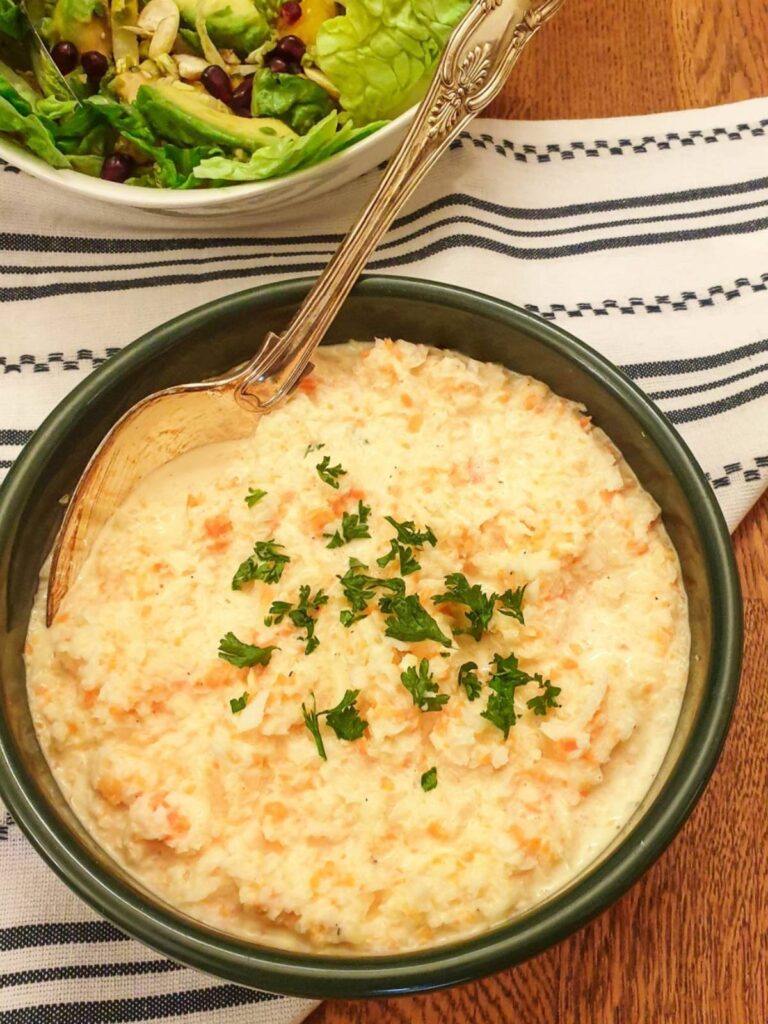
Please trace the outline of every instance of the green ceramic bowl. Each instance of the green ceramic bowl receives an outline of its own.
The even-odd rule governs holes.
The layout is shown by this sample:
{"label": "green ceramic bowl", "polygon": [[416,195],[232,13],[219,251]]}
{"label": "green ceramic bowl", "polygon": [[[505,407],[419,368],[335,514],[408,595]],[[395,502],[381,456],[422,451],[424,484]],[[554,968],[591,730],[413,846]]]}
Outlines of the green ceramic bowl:
{"label": "green ceramic bowl", "polygon": [[27,705],[22,650],[39,571],[62,515],[60,497],[69,492],[98,441],[127,406],[160,387],[216,375],[250,355],[257,340],[284,325],[309,286],[303,280],[246,291],[195,310],[149,333],[95,371],[51,414],[24,450],[0,491],[0,794],[36,849],[75,892],[118,927],[179,962],[244,985],[304,996],[370,996],[430,989],[472,979],[531,957],[574,931],[613,902],[656,860],[687,818],[715,766],[726,733],[738,686],[741,646],[741,602],[728,533],[711,490],[685,444],[655,408],[615,367],[565,332],[505,303],[445,286],[389,277],[365,279],[353,292],[331,332],[330,343],[385,334],[454,349],[540,378],[562,395],[586,404],[596,423],[608,433],[662,509],[666,526],[679,552],[690,602],[693,654],[683,710],[668,756],[647,798],[609,850],[567,888],[529,912],[477,938],[414,954],[362,957],[293,954],[229,938],[174,911],[135,884],[82,830],[56,787],[38,746]]}

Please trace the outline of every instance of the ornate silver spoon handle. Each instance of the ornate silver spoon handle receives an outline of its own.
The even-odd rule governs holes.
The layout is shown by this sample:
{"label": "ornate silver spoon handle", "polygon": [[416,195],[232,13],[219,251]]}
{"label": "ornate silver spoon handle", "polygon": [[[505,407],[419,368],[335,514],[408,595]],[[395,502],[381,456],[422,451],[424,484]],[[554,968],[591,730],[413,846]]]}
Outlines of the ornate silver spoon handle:
{"label": "ornate silver spoon handle", "polygon": [[382,236],[430,168],[477,113],[497,95],[525,45],[546,20],[558,9],[564,0],[477,0],[451,35],[428,92],[407,135],[374,194],[281,336],[269,334],[259,355],[243,374],[237,393],[240,401],[266,411],[284,399],[304,374],[312,356]]}

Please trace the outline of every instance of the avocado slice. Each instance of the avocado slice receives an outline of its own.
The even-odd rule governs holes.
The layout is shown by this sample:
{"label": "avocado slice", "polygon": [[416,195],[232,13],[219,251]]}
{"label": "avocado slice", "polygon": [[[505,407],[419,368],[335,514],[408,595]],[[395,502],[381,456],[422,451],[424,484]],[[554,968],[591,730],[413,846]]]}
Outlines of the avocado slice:
{"label": "avocado slice", "polygon": [[140,86],[134,103],[160,136],[179,145],[215,145],[229,149],[240,148],[250,152],[273,143],[280,138],[296,138],[295,133],[280,120],[269,118],[247,118],[236,115],[224,104],[206,92],[183,83],[163,79]]}
{"label": "avocado slice", "polygon": [[[211,39],[216,46],[230,48],[245,56],[258,47],[270,36],[270,29],[265,15],[253,0],[207,0],[205,8],[205,22]],[[198,6],[198,0],[174,0],[179,9],[182,20],[194,29]]]}
{"label": "avocado slice", "polygon": [[63,40],[73,43],[80,53],[96,50],[107,56],[111,56],[110,40],[105,11],[106,7],[104,0],[56,0],[52,13],[44,27],[47,40],[51,45]]}

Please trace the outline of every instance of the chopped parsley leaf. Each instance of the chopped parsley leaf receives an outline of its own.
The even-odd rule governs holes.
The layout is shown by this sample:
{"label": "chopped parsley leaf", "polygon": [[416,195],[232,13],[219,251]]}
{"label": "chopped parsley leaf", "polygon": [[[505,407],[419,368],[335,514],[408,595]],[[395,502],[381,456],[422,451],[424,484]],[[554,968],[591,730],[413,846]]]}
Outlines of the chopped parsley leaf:
{"label": "chopped parsley leaf", "polygon": [[333,708],[321,713],[325,715],[328,723],[339,739],[353,741],[361,738],[368,725],[367,721],[361,719],[356,703],[360,690],[347,690],[339,704]]}
{"label": "chopped parsley leaf", "polygon": [[266,496],[267,492],[263,490],[251,487],[250,486],[248,493],[244,499],[249,508],[254,507],[262,498]]}
{"label": "chopped parsley leaf", "polygon": [[437,772],[437,767],[434,766],[422,774],[420,782],[424,792],[428,792],[435,789],[438,783]]}
{"label": "chopped parsley leaf", "polygon": [[464,575],[460,573],[452,573],[445,577],[446,592],[433,597],[433,602],[437,604],[450,603],[465,605],[468,609],[466,616],[470,628],[453,629],[454,635],[467,634],[479,641],[483,633],[489,627],[497,598],[496,594],[485,594],[479,584],[470,585]]}
{"label": "chopped parsley leaf", "polygon": [[304,453],[304,457],[305,457],[312,452],[317,451],[325,447],[325,443],[310,443],[306,448]]}
{"label": "chopped parsley leaf", "polygon": [[396,539],[392,539],[390,543],[390,551],[384,556],[377,559],[377,565],[384,567],[395,558],[399,558],[399,566],[401,576],[406,576],[420,569],[421,565],[413,556],[413,548],[404,546]]}
{"label": "chopped parsley leaf", "polygon": [[314,693],[311,693],[313,707],[310,712],[302,701],[301,707],[304,723],[314,738],[318,753],[322,759],[327,761],[327,756],[324,745],[320,728],[319,716],[316,709],[316,699]]}
{"label": "chopped parsley leaf", "polygon": [[309,655],[318,647],[320,642],[315,633],[316,618],[309,613],[317,610],[328,602],[328,597],[321,588],[316,593],[314,597],[310,597],[310,586],[304,585],[299,588],[298,602],[274,601],[270,607],[269,612],[264,621],[266,625],[279,624],[287,615],[296,628],[305,630],[305,636],[299,638],[306,642],[305,654]]}
{"label": "chopped parsley leaf", "polygon": [[335,707],[317,712],[315,694],[311,694],[313,707],[310,712],[303,702],[301,706],[305,725],[314,737],[318,753],[326,761],[327,756],[320,727],[320,720],[324,715],[339,740],[354,741],[361,738],[369,724],[362,719],[356,706],[360,690],[347,690],[341,700]]}
{"label": "chopped parsley leaf", "polygon": [[518,717],[515,708],[515,690],[531,682],[540,680],[541,676],[532,676],[519,668],[517,656],[513,653],[503,659],[499,654],[494,655],[493,667],[494,671],[489,678],[488,685],[492,692],[488,699],[486,710],[480,714],[502,731],[506,741],[511,727],[515,725]]}
{"label": "chopped parsley leaf", "polygon": [[539,683],[539,687],[542,692],[538,695],[527,701],[527,707],[533,711],[535,715],[546,716],[549,709],[556,708],[562,706],[555,700],[561,694],[561,688],[552,685],[551,681],[543,679],[539,674],[532,678]]}
{"label": "chopped parsley leaf", "polygon": [[320,463],[316,464],[316,469],[321,479],[335,489],[340,489],[339,477],[346,474],[340,463],[335,466],[330,466],[330,456],[325,456]]}
{"label": "chopped parsley leaf", "polygon": [[246,691],[239,697],[230,699],[230,706],[232,714],[236,714],[244,710],[247,705],[249,696],[248,692]]}
{"label": "chopped parsley leaf", "polygon": [[356,558],[350,558],[348,571],[342,576],[337,577],[340,581],[344,595],[350,606],[350,610],[341,610],[340,615],[340,620],[343,625],[348,628],[358,621],[366,617],[368,606],[374,600],[377,589],[382,588],[396,594],[404,595],[405,583],[399,579],[385,580],[366,575],[364,571],[369,567]]}
{"label": "chopped parsley leaf", "polygon": [[390,549],[388,553],[376,560],[380,567],[384,567],[396,558],[399,559],[401,577],[410,574],[421,568],[420,564],[413,556],[413,549],[423,547],[427,542],[434,547],[438,541],[429,525],[422,531],[417,530],[413,521],[405,521],[400,523],[390,516],[384,516],[385,520],[395,528],[397,536],[390,541]]}
{"label": "chopped parsley leaf", "polygon": [[257,580],[269,583],[275,583],[279,581],[286,565],[291,558],[280,551],[283,547],[272,539],[268,541],[259,541],[254,544],[254,553],[239,566],[232,580],[232,590],[240,590],[244,584]]}
{"label": "chopped parsley leaf", "polygon": [[514,590],[509,589],[503,594],[498,597],[500,608],[500,613],[504,615],[509,616],[517,620],[520,624],[525,625],[522,606],[527,584]]}
{"label": "chopped parsley leaf", "polygon": [[467,662],[461,665],[458,675],[458,685],[464,689],[470,702],[474,701],[480,697],[482,688],[482,684],[476,672],[478,667],[476,663],[472,662]]}
{"label": "chopped parsley leaf", "polygon": [[417,531],[414,521],[409,521],[397,522],[392,516],[384,516],[385,520],[391,524],[395,529],[397,534],[397,538],[401,543],[418,547],[422,547],[427,543],[434,547],[437,543],[437,539],[430,527],[426,525],[423,531]]}
{"label": "chopped parsley leaf", "polygon": [[230,630],[220,641],[218,652],[218,657],[239,668],[245,668],[257,665],[268,665],[273,651],[279,649],[274,646],[261,647],[242,642]]}
{"label": "chopped parsley leaf", "polygon": [[351,513],[343,512],[341,527],[332,534],[323,534],[330,538],[327,548],[332,549],[340,547],[356,539],[370,538],[368,524],[371,508],[359,500],[357,513]]}
{"label": "chopped parsley leaf", "polygon": [[438,686],[430,672],[428,659],[423,658],[417,667],[413,665],[401,673],[401,682],[411,695],[414,704],[422,711],[439,711],[449,699],[449,695],[439,693]]}
{"label": "chopped parsley leaf", "polygon": [[437,622],[423,607],[417,595],[405,596],[401,594],[390,598],[385,598],[380,601],[380,606],[387,614],[385,636],[407,642],[417,642],[423,640],[433,640],[447,647],[452,646],[452,642],[441,630]]}

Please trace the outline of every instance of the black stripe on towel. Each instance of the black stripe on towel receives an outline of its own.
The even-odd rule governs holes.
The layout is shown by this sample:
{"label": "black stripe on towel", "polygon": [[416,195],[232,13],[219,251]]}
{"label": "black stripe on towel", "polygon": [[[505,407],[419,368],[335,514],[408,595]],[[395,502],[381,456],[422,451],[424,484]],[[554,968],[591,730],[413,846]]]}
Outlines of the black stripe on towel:
{"label": "black stripe on towel", "polygon": [[0,988],[42,983],[52,981],[97,978],[108,978],[124,976],[135,976],[176,972],[184,970],[182,966],[169,960],[139,961],[73,965],[0,973]]}
{"label": "black stripe on towel", "polygon": [[[441,229],[461,224],[477,227],[511,238],[553,238],[637,225],[660,224],[714,217],[768,207],[767,200],[754,203],[680,213],[589,223],[548,230],[518,230],[465,214],[446,217],[424,225],[410,233],[396,238],[391,238],[377,247],[377,252],[385,252],[408,244],[420,238],[437,232]],[[23,275],[40,276],[64,273],[100,274],[187,266],[191,267],[225,263],[234,263],[252,260],[301,258],[311,255],[329,257],[335,249],[330,247],[314,250],[255,251],[130,262],[122,262],[96,266],[85,263],[75,264],[15,265],[11,264],[0,266],[0,275],[12,276]],[[534,305],[525,307],[549,319],[554,319],[556,315],[582,316],[586,309],[600,316],[605,310],[617,312],[634,312],[635,310],[621,308],[621,303],[609,301],[594,307],[589,302],[570,308],[555,303],[543,310]],[[767,273],[761,282],[744,281],[755,291],[766,290]],[[674,308],[688,308],[684,300]],[[284,238],[282,245],[290,245],[293,240]],[[707,299],[700,299],[701,304],[707,304]],[[652,307],[648,312],[661,312]]]}
{"label": "black stripe on towel", "polygon": [[32,438],[33,431],[29,430],[22,430],[6,428],[0,428],[0,445],[22,445],[28,442]]}
{"label": "black stripe on towel", "polygon": [[655,401],[701,393],[739,381],[763,372],[768,371],[768,363],[764,363],[728,377],[715,379],[711,381],[694,385],[662,391],[648,393],[648,397]]}
{"label": "black stripe on towel", "polygon": [[0,1011],[0,1024],[85,1024],[127,1024],[131,1022],[179,1017],[278,1000],[283,997],[264,992],[250,990],[231,984],[224,984],[216,987],[168,994],[119,999],[50,1004]]}
{"label": "black stripe on towel", "polygon": [[684,132],[671,132],[656,136],[643,136],[635,139],[623,138],[612,141],[602,139],[589,142],[578,141],[567,144],[533,145],[496,137],[485,133],[478,135],[465,131],[451,144],[451,149],[460,149],[467,142],[471,142],[476,148],[485,149],[491,146],[496,153],[503,156],[511,155],[518,162],[548,163],[556,160],[569,161],[581,156],[592,158],[643,154],[685,148],[704,143],[709,145],[724,142],[765,136],[768,120],[762,120],[751,124],[741,124],[728,128],[722,127]]}
{"label": "black stripe on towel", "polygon": [[763,381],[753,387],[729,396],[702,405],[674,410],[665,410],[665,414],[671,422],[677,425],[688,423],[715,416],[721,413],[737,408],[768,395],[768,381]]}
{"label": "black stripe on towel", "polygon": [[624,372],[635,379],[681,374],[713,369],[768,351],[768,338],[709,355],[667,360],[651,361],[643,363],[627,364],[621,366]]}
{"label": "black stripe on towel", "polygon": [[97,942],[127,941],[128,937],[107,921],[96,921],[64,922],[24,925],[0,928],[0,952],[34,947]]}
{"label": "black stripe on towel", "polygon": [[[511,219],[544,220],[716,199],[721,197],[742,195],[768,189],[768,176],[746,181],[672,192],[628,197],[588,203],[577,203],[561,206],[536,208],[512,207],[480,199],[465,193],[452,193],[435,200],[397,219],[392,226],[394,230],[412,223],[429,214],[457,205],[468,206],[480,211]],[[228,248],[239,248],[258,245],[268,246],[318,244],[336,244],[343,238],[339,233],[300,236],[252,237],[176,237],[157,239],[92,238],[80,236],[62,236],[0,232],[0,249],[18,252],[101,254],[112,255],[131,253]]]}
{"label": "black stripe on towel", "polygon": [[[368,266],[371,271],[404,267],[454,249],[480,250],[524,260],[544,260],[574,256],[603,251],[610,251],[757,233],[768,228],[768,219],[762,218],[739,223],[670,232],[655,232],[642,235],[597,239],[563,246],[533,249],[511,246],[497,240],[469,234],[459,234],[439,239],[411,252],[392,257],[374,258]],[[26,301],[68,294],[91,294],[129,291],[139,289],[259,277],[289,271],[295,274],[318,273],[325,263],[313,261],[279,266],[269,264],[248,268],[210,271],[199,274],[171,274],[161,277],[138,277],[114,281],[94,280],[0,288],[0,302]]]}

